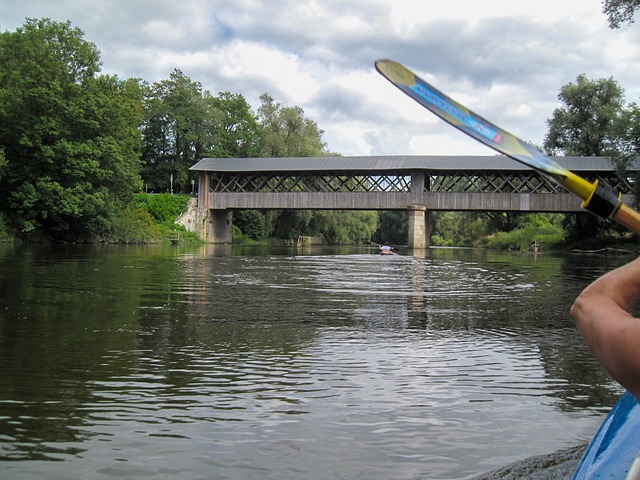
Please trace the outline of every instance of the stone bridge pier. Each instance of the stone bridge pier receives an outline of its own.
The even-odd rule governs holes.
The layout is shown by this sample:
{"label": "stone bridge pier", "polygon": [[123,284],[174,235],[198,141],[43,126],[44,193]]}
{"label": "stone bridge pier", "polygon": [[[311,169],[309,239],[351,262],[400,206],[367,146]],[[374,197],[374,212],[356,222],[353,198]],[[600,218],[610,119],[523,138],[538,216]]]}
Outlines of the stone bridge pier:
{"label": "stone bridge pier", "polygon": [[431,212],[426,210],[426,207],[422,205],[411,205],[408,209],[408,236],[407,245],[409,249],[424,249],[430,247],[430,222]]}

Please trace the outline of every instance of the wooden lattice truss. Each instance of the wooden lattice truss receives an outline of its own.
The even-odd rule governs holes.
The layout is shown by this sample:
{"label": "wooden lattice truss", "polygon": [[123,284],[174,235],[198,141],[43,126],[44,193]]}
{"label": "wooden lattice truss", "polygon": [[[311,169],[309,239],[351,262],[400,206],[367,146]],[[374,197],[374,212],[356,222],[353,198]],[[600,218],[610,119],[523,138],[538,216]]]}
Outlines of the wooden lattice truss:
{"label": "wooden lattice truss", "polygon": [[[212,192],[258,193],[307,192],[407,192],[411,190],[412,181],[410,172],[377,173],[309,172],[302,173],[294,172],[221,173],[213,172],[210,178],[210,187]],[[424,192],[519,193],[565,193],[565,190],[554,182],[533,171],[513,171],[425,172]],[[620,177],[614,172],[584,175],[590,181],[599,180],[615,188],[624,194],[630,194],[633,190],[629,180]]]}

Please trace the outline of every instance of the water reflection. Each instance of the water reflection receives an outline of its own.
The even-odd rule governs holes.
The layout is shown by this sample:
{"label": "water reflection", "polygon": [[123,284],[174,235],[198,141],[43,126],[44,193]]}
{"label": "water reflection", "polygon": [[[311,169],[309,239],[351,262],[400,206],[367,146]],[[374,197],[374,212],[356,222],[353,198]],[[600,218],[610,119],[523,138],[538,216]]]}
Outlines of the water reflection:
{"label": "water reflection", "polygon": [[[622,259],[575,259],[571,257],[505,255],[482,251],[433,249],[423,259],[405,255],[379,256],[366,249],[238,251],[212,246],[191,248],[71,247],[0,247],[0,459],[24,461],[0,464],[14,478],[44,475],[50,478],[77,477],[88,470],[101,476],[158,477],[180,473],[188,478],[330,478],[468,478],[527,456],[549,452],[578,440],[597,424],[599,415],[614,403],[619,390],[589,355],[566,314],[570,302],[587,282]],[[33,460],[66,460],[57,469]]]}

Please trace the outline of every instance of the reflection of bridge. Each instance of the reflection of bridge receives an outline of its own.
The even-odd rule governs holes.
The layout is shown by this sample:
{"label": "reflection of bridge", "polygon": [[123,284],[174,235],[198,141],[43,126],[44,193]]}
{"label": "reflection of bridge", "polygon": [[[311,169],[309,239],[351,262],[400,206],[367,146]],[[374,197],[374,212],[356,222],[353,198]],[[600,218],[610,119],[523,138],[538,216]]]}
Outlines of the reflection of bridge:
{"label": "reflection of bridge", "polygon": [[[409,214],[409,246],[415,248],[428,247],[429,212],[434,210],[473,211],[575,212],[580,210],[580,200],[554,183],[523,165],[502,156],[380,156],[374,157],[224,158],[206,158],[194,165],[191,170],[199,173],[198,219],[196,228],[209,243],[231,242],[231,212],[235,209],[329,209],[352,210],[407,210]],[[591,181],[600,179],[627,195],[631,195],[631,186],[627,180],[619,177],[608,159],[603,157],[557,157],[557,162]]]}

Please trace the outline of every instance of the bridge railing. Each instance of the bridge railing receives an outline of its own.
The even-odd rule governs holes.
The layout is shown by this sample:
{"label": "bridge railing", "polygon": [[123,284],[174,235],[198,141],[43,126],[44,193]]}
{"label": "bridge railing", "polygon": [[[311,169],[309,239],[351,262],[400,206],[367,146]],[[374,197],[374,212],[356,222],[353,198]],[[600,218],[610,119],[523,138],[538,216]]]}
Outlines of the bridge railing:
{"label": "bridge railing", "polygon": [[[241,173],[211,172],[209,184],[211,193],[248,193],[331,192],[412,192],[412,172],[369,173],[363,172],[315,172],[311,173],[295,172],[287,173],[277,172]],[[549,194],[568,193],[561,186],[534,171],[521,170],[517,171],[469,172],[454,171],[450,172],[439,171],[435,173],[425,172],[424,192],[468,193],[504,193],[519,194],[532,193]],[[586,178],[591,181],[598,179],[626,194],[631,194],[633,189],[631,181],[612,172],[587,173]]]}
{"label": "bridge railing", "polygon": [[332,173],[328,172],[314,173],[253,173],[249,174],[233,173],[221,173],[215,172],[210,174],[211,193],[277,193],[300,192],[395,192],[411,190],[411,174],[396,174],[374,175],[363,173]]}

